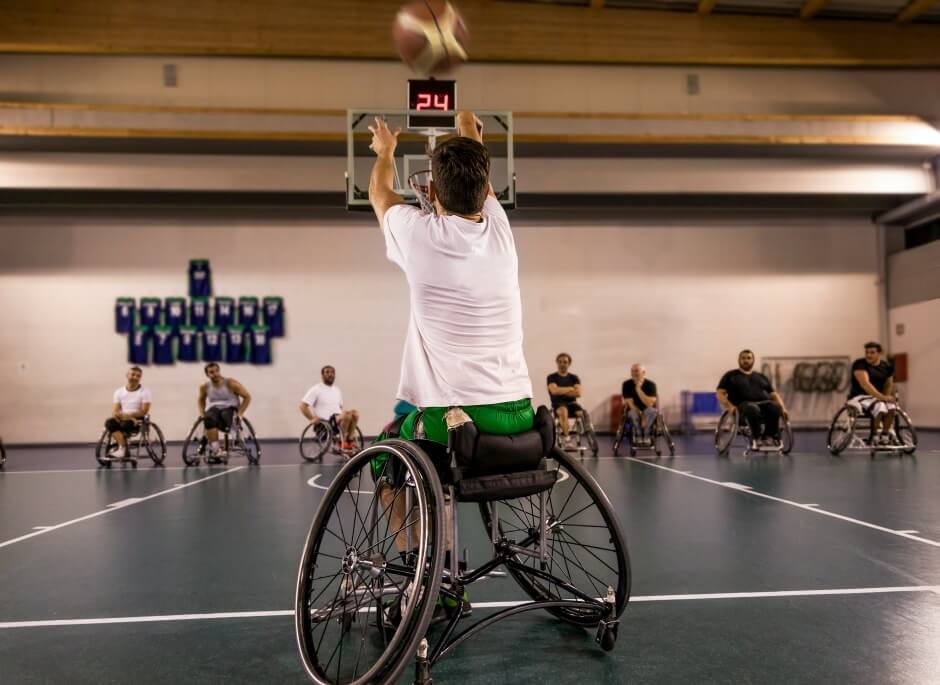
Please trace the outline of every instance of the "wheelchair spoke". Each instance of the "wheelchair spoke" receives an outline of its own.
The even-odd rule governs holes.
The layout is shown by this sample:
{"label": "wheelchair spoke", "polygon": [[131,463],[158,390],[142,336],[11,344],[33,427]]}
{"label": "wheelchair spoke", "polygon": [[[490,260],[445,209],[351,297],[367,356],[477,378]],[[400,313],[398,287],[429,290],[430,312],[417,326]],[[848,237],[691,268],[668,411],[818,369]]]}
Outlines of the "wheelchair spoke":
{"label": "wheelchair spoke", "polygon": [[[609,569],[612,573],[617,573],[617,570],[611,566],[597,555],[590,551],[590,548],[599,549],[605,549],[589,545],[587,545],[578,541],[567,533],[568,532],[562,530],[560,533],[575,542],[568,542],[569,546],[573,546],[576,545],[585,549],[585,551]],[[615,551],[610,548],[605,551]]]}

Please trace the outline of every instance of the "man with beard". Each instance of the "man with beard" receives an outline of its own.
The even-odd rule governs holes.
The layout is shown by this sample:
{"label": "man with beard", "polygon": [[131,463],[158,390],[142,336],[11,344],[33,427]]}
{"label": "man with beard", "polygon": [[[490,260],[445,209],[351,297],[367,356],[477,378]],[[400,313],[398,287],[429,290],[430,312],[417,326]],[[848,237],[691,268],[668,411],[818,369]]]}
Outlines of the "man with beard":
{"label": "man with beard", "polygon": [[752,449],[762,446],[780,446],[780,418],[788,416],[783,400],[766,376],[753,370],[755,359],[754,352],[746,349],[739,353],[738,361],[739,367],[724,374],[718,384],[717,393],[718,400],[724,410],[732,414],[738,411],[751,429]]}
{"label": "man with beard", "polygon": [[300,410],[307,419],[312,422],[321,418],[338,428],[341,434],[341,449],[348,450],[353,448],[359,416],[357,410],[344,410],[342,393],[338,385],[335,385],[336,372],[333,366],[327,365],[321,369],[322,382],[311,387],[304,396],[300,404]]}

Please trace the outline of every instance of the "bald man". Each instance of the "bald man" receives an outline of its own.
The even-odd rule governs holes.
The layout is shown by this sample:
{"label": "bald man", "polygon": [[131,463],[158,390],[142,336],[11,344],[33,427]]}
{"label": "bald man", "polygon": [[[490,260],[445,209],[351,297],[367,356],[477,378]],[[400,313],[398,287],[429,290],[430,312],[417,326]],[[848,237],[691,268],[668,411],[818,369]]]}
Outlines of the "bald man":
{"label": "bald man", "polygon": [[658,414],[657,386],[654,382],[646,378],[645,368],[640,363],[636,363],[631,366],[631,377],[622,384],[622,394],[624,411],[628,416],[636,429],[638,438],[646,439],[653,424]]}

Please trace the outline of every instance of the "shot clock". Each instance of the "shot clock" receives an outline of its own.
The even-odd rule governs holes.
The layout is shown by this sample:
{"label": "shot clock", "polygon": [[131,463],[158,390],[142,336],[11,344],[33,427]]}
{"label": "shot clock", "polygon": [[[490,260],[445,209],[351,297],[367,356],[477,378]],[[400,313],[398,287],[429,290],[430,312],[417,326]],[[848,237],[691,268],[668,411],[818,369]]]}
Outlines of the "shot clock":
{"label": "shot clock", "polygon": [[[407,129],[455,129],[456,93],[456,82],[452,80],[425,79],[421,80],[412,79],[408,80],[408,108],[410,112],[407,118]],[[416,113],[428,111],[427,115]]]}

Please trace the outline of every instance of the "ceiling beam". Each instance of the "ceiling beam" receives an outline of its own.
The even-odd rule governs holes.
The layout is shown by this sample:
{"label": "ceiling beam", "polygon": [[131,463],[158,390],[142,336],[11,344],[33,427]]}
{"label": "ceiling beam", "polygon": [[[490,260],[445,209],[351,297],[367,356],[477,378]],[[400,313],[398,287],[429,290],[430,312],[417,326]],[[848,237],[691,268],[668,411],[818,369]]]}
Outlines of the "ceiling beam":
{"label": "ceiling beam", "polygon": [[938,0],[913,0],[896,16],[896,22],[907,22],[912,20],[919,16],[931,8]]}
{"label": "ceiling beam", "polygon": [[806,0],[800,10],[800,18],[805,20],[814,17],[827,4],[828,0]]}
{"label": "ceiling beam", "polygon": [[697,11],[700,14],[710,14],[717,3],[718,0],[699,0]]}

